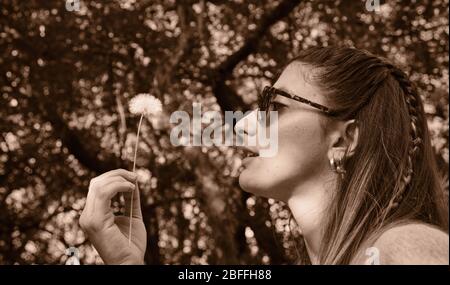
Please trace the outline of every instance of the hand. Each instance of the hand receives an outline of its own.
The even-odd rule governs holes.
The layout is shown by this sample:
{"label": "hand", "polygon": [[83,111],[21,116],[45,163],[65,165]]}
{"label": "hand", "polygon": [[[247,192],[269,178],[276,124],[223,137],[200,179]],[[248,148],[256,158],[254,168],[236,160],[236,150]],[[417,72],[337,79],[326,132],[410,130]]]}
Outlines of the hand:
{"label": "hand", "polygon": [[[145,226],[142,219],[142,214],[140,204],[139,192],[136,181],[137,177],[133,172],[121,169],[117,169],[105,173],[91,180],[85,206],[80,218],[80,225],[103,260],[107,264],[143,264],[146,247],[147,237]],[[124,192],[125,200],[125,216],[114,216],[111,207],[111,199],[120,192]],[[132,236],[130,245],[128,239],[130,216],[130,202],[132,190],[134,193],[133,203],[132,232]]]}

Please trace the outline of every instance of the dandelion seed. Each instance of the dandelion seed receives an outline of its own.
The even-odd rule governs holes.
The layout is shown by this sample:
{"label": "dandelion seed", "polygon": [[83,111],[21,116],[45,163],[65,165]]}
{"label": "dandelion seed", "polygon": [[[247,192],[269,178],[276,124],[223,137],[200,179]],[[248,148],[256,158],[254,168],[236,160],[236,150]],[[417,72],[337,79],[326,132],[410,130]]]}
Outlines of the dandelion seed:
{"label": "dandelion seed", "polygon": [[129,109],[132,114],[138,115],[156,115],[162,112],[162,104],[160,100],[149,94],[145,93],[141,93],[132,98],[129,105]]}

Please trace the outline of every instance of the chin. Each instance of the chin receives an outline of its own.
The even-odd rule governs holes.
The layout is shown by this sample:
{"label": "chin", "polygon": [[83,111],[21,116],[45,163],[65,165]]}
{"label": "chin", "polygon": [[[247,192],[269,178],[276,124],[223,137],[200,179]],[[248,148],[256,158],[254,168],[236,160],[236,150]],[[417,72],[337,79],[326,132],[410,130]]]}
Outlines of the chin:
{"label": "chin", "polygon": [[240,173],[239,178],[239,184],[242,190],[249,193],[257,195],[259,195],[258,187],[256,181],[255,177],[246,169],[245,169]]}
{"label": "chin", "polygon": [[247,176],[246,175],[247,170],[245,169],[240,173],[238,178],[240,187],[241,187],[245,192],[247,188],[250,181],[249,182],[249,177]]}

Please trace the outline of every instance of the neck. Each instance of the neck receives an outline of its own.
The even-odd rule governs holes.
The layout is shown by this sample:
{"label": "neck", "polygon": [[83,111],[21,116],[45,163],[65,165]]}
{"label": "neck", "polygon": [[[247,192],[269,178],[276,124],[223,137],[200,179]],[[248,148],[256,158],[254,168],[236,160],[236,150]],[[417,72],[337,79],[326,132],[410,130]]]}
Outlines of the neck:
{"label": "neck", "polygon": [[305,241],[307,251],[311,261],[314,264],[318,264],[320,248],[322,243],[326,215],[329,203],[334,188],[332,183],[324,183],[324,181],[330,181],[329,177],[327,180],[322,179],[307,183],[302,182],[302,184],[298,186],[287,201],[289,207]]}

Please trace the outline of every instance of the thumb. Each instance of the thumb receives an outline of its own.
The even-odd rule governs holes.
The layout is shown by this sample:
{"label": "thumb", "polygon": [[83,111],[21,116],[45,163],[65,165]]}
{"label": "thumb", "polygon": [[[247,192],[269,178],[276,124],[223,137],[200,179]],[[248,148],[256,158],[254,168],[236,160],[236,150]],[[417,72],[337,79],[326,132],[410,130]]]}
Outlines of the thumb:
{"label": "thumb", "polygon": [[[132,210],[132,217],[142,219],[142,214],[140,202],[140,193],[139,188],[137,180],[135,184],[136,185],[135,189],[132,192],[124,194],[125,206],[125,214],[126,216],[130,216],[131,208]],[[131,199],[133,199],[132,203]]]}

